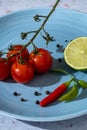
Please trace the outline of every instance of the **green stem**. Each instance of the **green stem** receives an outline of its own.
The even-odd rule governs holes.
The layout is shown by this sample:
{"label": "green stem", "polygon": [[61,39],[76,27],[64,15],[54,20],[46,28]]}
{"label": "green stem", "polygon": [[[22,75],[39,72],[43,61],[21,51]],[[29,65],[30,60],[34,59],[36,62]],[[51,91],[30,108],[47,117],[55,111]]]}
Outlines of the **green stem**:
{"label": "green stem", "polygon": [[37,37],[40,32],[44,27],[52,13],[54,12],[57,6],[60,1],[61,0],[57,0],[54,5],[53,7],[46,17],[42,24],[37,31],[31,31],[35,33],[34,34],[33,36],[29,41],[29,42],[25,44],[23,48],[15,54],[8,58],[9,59],[14,56],[15,56],[20,53],[28,46],[33,43],[34,39]]}
{"label": "green stem", "polygon": [[77,83],[79,87],[79,83],[77,78],[72,74],[71,74],[65,70],[61,69],[52,68],[51,70],[50,68],[50,72],[57,73],[62,73],[70,76],[71,77],[71,81],[72,80],[76,83]]}
{"label": "green stem", "polygon": [[39,14],[35,15],[35,17],[39,17],[46,18],[48,16],[41,15],[37,15]]}
{"label": "green stem", "polygon": [[55,9],[60,1],[61,0],[57,0],[53,7],[49,13],[46,17],[39,29],[38,29],[34,35],[30,40],[25,46],[25,48],[32,43],[37,36],[44,27],[46,23],[51,15],[55,10]]}
{"label": "green stem", "polygon": [[66,74],[72,77],[73,78],[75,78],[74,75],[73,75],[62,69],[59,69],[53,68],[49,71],[52,72],[56,73],[54,72],[59,73],[59,72],[62,73]]}

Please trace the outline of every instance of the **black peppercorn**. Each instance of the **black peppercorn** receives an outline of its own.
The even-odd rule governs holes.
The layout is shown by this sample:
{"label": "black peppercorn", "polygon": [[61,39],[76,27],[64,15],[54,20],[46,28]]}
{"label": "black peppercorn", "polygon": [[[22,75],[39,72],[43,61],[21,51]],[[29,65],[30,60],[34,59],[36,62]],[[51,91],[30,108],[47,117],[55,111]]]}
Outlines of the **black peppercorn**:
{"label": "black peppercorn", "polygon": [[27,99],[22,98],[19,100],[23,102],[27,101]]}
{"label": "black peppercorn", "polygon": [[65,42],[68,42],[68,40],[65,40]]}
{"label": "black peppercorn", "polygon": [[58,62],[62,62],[62,58],[58,58]]}
{"label": "black peppercorn", "polygon": [[36,104],[40,104],[39,100],[36,100],[35,102]]}
{"label": "black peppercorn", "polygon": [[35,91],[34,94],[36,96],[39,94],[38,91]]}
{"label": "black peppercorn", "polygon": [[15,96],[20,96],[22,94],[15,92],[12,94]]}
{"label": "black peppercorn", "polygon": [[35,91],[34,94],[36,96],[40,96],[42,94],[37,91]]}
{"label": "black peppercorn", "polygon": [[48,95],[51,93],[48,89],[45,93]]}
{"label": "black peppercorn", "polygon": [[55,46],[59,48],[60,46],[60,44],[58,44]]}

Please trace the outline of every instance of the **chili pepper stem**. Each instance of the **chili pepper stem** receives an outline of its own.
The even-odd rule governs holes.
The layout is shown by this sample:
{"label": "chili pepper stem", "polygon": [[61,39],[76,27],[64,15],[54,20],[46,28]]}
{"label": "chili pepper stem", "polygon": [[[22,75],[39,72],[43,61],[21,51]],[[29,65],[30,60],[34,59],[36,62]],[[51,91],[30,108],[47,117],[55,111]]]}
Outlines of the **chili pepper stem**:
{"label": "chili pepper stem", "polygon": [[51,70],[50,68],[50,72],[52,72],[56,73],[54,72],[59,73],[63,73],[71,76],[71,78],[75,78],[76,77],[65,70],[61,69],[52,68]]}
{"label": "chili pepper stem", "polygon": [[78,79],[72,74],[71,74],[65,70],[61,69],[59,69],[53,68],[49,70],[50,72],[57,73],[63,73],[70,76],[73,81],[75,81],[79,86]]}
{"label": "chili pepper stem", "polygon": [[78,87],[80,87],[80,85],[77,78],[72,74],[71,74],[65,70],[61,69],[54,68],[50,69],[50,72],[59,73],[63,73],[70,76],[72,81],[75,81],[73,82],[77,83]]}

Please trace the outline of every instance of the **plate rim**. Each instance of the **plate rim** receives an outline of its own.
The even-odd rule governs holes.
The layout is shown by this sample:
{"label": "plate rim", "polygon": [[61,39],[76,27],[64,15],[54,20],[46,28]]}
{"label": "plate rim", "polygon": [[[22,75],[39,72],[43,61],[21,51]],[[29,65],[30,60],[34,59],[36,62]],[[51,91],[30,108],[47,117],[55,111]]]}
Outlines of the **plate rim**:
{"label": "plate rim", "polygon": [[[36,117],[38,118],[30,117],[26,117],[22,115],[14,114],[1,110],[0,111],[1,114],[10,116],[10,117],[22,120],[31,121],[43,122],[47,122],[58,121],[65,120],[77,117],[87,114],[87,110],[84,110],[77,113],[76,111],[76,114],[72,114],[63,116],[53,117]],[[26,11],[35,10],[42,10],[40,9],[45,10],[45,9],[49,10],[52,8],[46,8],[48,7],[44,8],[33,8],[29,9],[31,8],[20,10],[18,10],[2,16],[0,18],[1,20],[2,18],[10,16],[14,14]],[[64,8],[57,8],[57,10],[68,10],[73,12],[76,13],[84,15],[84,13],[87,17],[87,13],[81,12],[77,10],[70,9]]]}
{"label": "plate rim", "polygon": [[[7,16],[11,15],[22,12],[34,10],[47,10],[51,11],[49,10],[53,8],[51,7],[38,7],[40,8],[36,7],[34,8],[27,8],[14,11],[8,13],[0,16],[0,19],[4,17],[9,17]],[[85,15],[83,14],[87,15],[87,13],[79,10],[73,9],[62,7],[57,7],[56,10],[66,10],[69,11],[67,10],[77,13],[82,14]],[[55,12],[55,11],[54,10],[54,12]]]}
{"label": "plate rim", "polygon": [[[79,117],[84,115],[87,114],[87,110],[84,110],[79,112],[75,114],[76,113],[72,114],[63,116],[53,117],[36,117],[38,118],[32,117],[26,117],[22,115],[14,114],[1,110],[0,109],[0,113],[6,116],[16,119],[26,121],[39,122],[48,122],[61,121],[67,120]],[[15,115],[15,116],[14,117],[14,115]],[[62,118],[61,119],[61,117],[62,117]]]}

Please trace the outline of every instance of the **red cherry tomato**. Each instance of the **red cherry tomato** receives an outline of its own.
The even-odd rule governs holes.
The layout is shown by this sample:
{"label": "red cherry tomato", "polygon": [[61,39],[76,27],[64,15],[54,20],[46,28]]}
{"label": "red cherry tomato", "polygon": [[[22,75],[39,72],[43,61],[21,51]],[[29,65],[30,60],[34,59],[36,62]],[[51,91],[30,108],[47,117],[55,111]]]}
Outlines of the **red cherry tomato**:
{"label": "red cherry tomato", "polygon": [[0,58],[0,80],[3,80],[9,77],[10,73],[11,64],[10,60],[6,60],[5,58]]}
{"label": "red cherry tomato", "polygon": [[29,60],[34,66],[36,72],[39,73],[45,73],[46,72],[51,68],[52,64],[52,57],[50,53],[48,53],[50,52],[42,48],[37,48],[37,51],[32,51],[29,56]]}
{"label": "red cherry tomato", "polygon": [[31,81],[34,76],[34,68],[31,64],[31,63],[28,62],[24,63],[20,63],[16,61],[16,62],[13,63],[11,70],[11,74],[13,78],[16,82],[22,83],[26,83]]}
{"label": "red cherry tomato", "polygon": [[[26,48],[20,53],[22,54],[16,54],[18,55],[14,56],[10,59],[12,62],[12,63],[16,61],[16,60],[20,58],[21,55],[22,57],[22,59],[27,60],[28,60],[29,54],[28,49]],[[7,58],[13,55],[14,54],[15,54],[19,51],[25,46],[18,44],[17,45],[13,45],[10,49],[7,54]]]}

